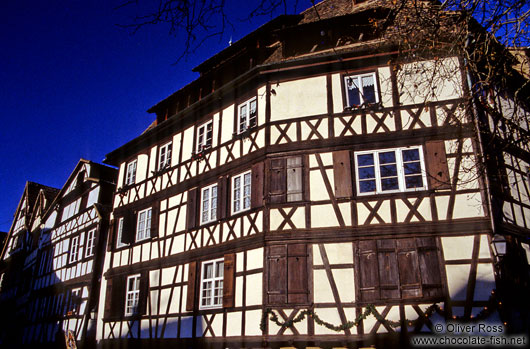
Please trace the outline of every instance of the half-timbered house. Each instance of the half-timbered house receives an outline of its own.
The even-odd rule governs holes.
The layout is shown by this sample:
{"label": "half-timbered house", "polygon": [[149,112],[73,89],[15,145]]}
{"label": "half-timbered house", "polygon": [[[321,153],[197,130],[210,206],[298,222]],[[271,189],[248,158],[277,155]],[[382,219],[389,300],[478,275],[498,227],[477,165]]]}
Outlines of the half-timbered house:
{"label": "half-timbered house", "polygon": [[[185,347],[337,346],[369,341],[396,340],[393,334],[427,330],[433,326],[432,305],[438,304],[445,319],[456,317],[472,318],[490,307],[496,280],[492,238],[498,223],[527,238],[530,207],[528,199],[528,149],[502,155],[508,178],[518,178],[503,206],[511,221],[495,222],[492,185],[486,172],[478,170],[485,154],[468,104],[469,90],[462,60],[453,56],[437,57],[436,65],[428,60],[395,63],[396,53],[375,35],[369,19],[386,14],[376,2],[326,0],[298,15],[278,17],[194,68],[201,77],[150,108],[157,120],[145,133],[107,155],[106,163],[120,167],[101,284],[97,338],[102,346],[152,344]],[[426,90],[426,76],[434,77],[437,85]],[[352,326],[348,324],[367,312],[372,314]],[[517,240],[528,250],[529,240]],[[498,319],[494,312],[489,321]]]}

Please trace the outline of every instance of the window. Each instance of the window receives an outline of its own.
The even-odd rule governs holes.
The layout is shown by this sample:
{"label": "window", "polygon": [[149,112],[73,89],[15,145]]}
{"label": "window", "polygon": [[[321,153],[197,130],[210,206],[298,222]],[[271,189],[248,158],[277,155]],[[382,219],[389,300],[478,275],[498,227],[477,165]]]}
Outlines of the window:
{"label": "window", "polygon": [[131,185],[135,183],[136,178],[137,160],[135,160],[127,164],[126,178],[125,183],[127,185]]}
{"label": "window", "polygon": [[256,99],[255,97],[239,105],[238,109],[238,113],[237,134],[241,133],[257,125]]}
{"label": "window", "polygon": [[133,315],[138,313],[138,309],[140,296],[140,284],[141,274],[130,276],[127,278],[125,310],[125,315]]}
{"label": "window", "polygon": [[209,186],[202,189],[201,192],[201,216],[200,220],[201,224],[203,224],[217,220],[217,196],[218,188],[217,183]]}
{"label": "window", "polygon": [[357,191],[360,195],[367,194],[376,194],[388,192],[411,191],[427,189],[426,182],[426,176],[422,150],[422,146],[416,147],[379,150],[375,151],[359,152],[355,153],[356,161]]}
{"label": "window", "polygon": [[236,213],[250,209],[251,197],[251,170],[243,173],[236,176],[232,177],[232,214]]}
{"label": "window", "polygon": [[299,201],[303,200],[303,190],[302,179],[303,167],[302,156],[293,157],[274,159],[270,159],[269,174],[268,178],[269,182],[269,198],[271,203],[279,203]]}
{"label": "window", "polygon": [[67,314],[70,315],[78,314],[81,298],[80,299],[81,289],[79,288],[75,288],[77,289],[72,289],[71,294],[69,308]]}
{"label": "window", "polygon": [[86,252],[85,256],[88,257],[93,256],[94,254],[95,241],[95,237],[96,229],[92,229],[92,230],[88,232],[87,237]]}
{"label": "window", "polygon": [[213,123],[214,122],[210,121],[202,125],[197,128],[197,142],[196,153],[199,153],[211,147],[212,146],[213,124]]}
{"label": "window", "polygon": [[223,304],[223,289],[224,259],[218,259],[220,260],[209,261],[202,264],[201,274],[200,307],[201,309],[208,308],[221,307]]}
{"label": "window", "polygon": [[139,212],[138,214],[136,234],[136,241],[144,240],[145,239],[149,238],[151,235],[151,229],[152,209],[150,208],[147,209]]}
{"label": "window", "polygon": [[158,169],[161,170],[167,167],[170,167],[171,163],[172,142],[170,142],[160,147],[159,152],[159,158]]}
{"label": "window", "polygon": [[344,77],[346,97],[346,103],[347,107],[357,107],[362,105],[378,103],[379,100],[375,72],[365,74],[349,76]]}
{"label": "window", "polygon": [[78,259],[79,241],[79,236],[75,236],[77,237],[73,237],[71,241],[70,254],[70,263],[76,262]]}
{"label": "window", "polygon": [[416,238],[371,240],[359,241],[357,245],[357,269],[360,300],[364,302],[418,298],[443,298],[443,293],[438,253],[435,238],[431,237]]}
{"label": "window", "polygon": [[126,245],[122,240],[123,234],[124,218],[122,217],[118,219],[117,238],[116,247],[118,248],[126,246]]}

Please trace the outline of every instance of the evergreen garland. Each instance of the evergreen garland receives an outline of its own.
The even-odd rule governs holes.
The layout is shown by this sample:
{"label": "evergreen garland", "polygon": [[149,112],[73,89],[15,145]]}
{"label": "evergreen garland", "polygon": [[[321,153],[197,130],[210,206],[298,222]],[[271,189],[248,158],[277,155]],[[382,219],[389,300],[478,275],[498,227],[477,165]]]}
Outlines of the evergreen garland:
{"label": "evergreen garland", "polygon": [[[292,319],[280,322],[278,316],[271,308],[267,308],[262,311],[262,315],[260,328],[264,333],[266,330],[267,319],[271,321],[281,328],[292,328],[294,324],[303,321],[306,317],[312,317],[316,323],[329,329],[337,332],[341,332],[352,328],[356,326],[370,315],[372,315],[380,322],[385,325],[395,328],[399,327],[403,324],[399,321],[393,321],[384,319],[373,304],[369,304],[365,308],[364,312],[358,316],[354,321],[350,321],[338,326],[322,320],[313,309],[306,309],[301,311],[297,316]],[[452,319],[457,320],[477,322],[486,318],[499,307],[501,306],[501,302],[497,301],[495,290],[492,290],[489,300],[489,305],[484,307],[477,316],[470,315],[470,318],[453,316]],[[423,321],[431,317],[435,312],[443,317],[447,317],[446,313],[438,304],[434,303],[425,310],[423,317],[419,317],[414,320],[404,320],[408,326],[414,326]]]}

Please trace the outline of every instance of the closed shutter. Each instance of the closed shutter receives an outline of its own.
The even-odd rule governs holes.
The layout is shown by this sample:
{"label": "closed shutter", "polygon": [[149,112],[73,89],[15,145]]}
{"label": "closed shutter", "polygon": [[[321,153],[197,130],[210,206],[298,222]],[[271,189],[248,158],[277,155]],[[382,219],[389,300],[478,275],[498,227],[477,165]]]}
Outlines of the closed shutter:
{"label": "closed shutter", "polygon": [[350,155],[349,151],[345,150],[343,151],[339,151],[333,152],[333,166],[335,194],[336,198],[351,198],[353,194],[352,189],[351,167],[350,162]]}
{"label": "closed shutter", "polygon": [[288,297],[287,302],[290,304],[294,304],[307,303],[309,298],[308,285],[307,260],[307,248],[305,244],[292,244],[288,246],[287,271],[287,287]]}
{"label": "closed shutter", "polygon": [[122,242],[126,244],[131,244],[135,242],[136,234],[136,216],[133,211],[127,211],[126,215],[124,217],[122,235]]}
{"label": "closed shutter", "polygon": [[269,180],[269,197],[270,203],[284,203],[286,200],[287,189],[286,172],[286,159],[270,159]]}
{"label": "closed shutter", "polygon": [[426,162],[429,186],[430,189],[451,189],[450,176],[447,161],[444,141],[429,141],[425,143],[426,153]]}
{"label": "closed shutter", "polygon": [[436,241],[434,237],[427,237],[423,238],[417,238],[416,241],[418,247],[419,265],[420,272],[423,291],[423,295],[426,297],[443,297],[442,276],[441,278],[438,250],[436,245]]}
{"label": "closed shutter", "polygon": [[254,208],[263,206],[263,202],[264,192],[263,188],[264,184],[263,175],[264,177],[264,163],[260,162],[252,165],[251,182],[251,207]]}
{"label": "closed shutter", "polygon": [[235,265],[236,267],[235,261],[236,255],[233,253],[224,255],[224,263],[223,286],[223,307],[234,307],[235,303]]}
{"label": "closed shutter", "polygon": [[188,277],[187,288],[186,307],[186,311],[193,311],[195,307],[196,273],[197,263],[194,261],[189,263]]}
{"label": "closed shutter", "polygon": [[421,285],[419,271],[418,255],[415,246],[414,238],[409,239],[400,239],[396,240],[398,257],[399,277],[401,288],[401,297],[404,299],[422,297]]}
{"label": "closed shutter", "polygon": [[267,292],[268,304],[275,305],[287,304],[287,274],[286,276],[287,268],[287,245],[276,245],[268,247],[267,264],[268,269]]}
{"label": "closed shutter", "polygon": [[153,237],[158,237],[159,235],[159,221],[160,203],[161,202],[157,201],[153,204],[152,208],[151,219],[151,227],[150,236]]}
{"label": "closed shutter", "polygon": [[113,247],[116,246],[117,232],[118,231],[116,227],[115,228],[115,224],[117,224],[117,221],[113,220],[111,220],[109,225],[108,232],[107,251],[108,252],[112,251]]}
{"label": "closed shutter", "polygon": [[395,240],[391,239],[386,240],[378,240],[377,243],[378,260],[379,268],[379,273],[380,295],[381,299],[399,299],[400,297],[399,283],[398,264],[395,246]]}
{"label": "closed shutter", "polygon": [[143,315],[147,313],[147,307],[149,287],[149,271],[145,271],[141,273],[140,282],[140,291],[139,295],[138,312],[139,315]]}
{"label": "closed shutter", "polygon": [[198,190],[199,189],[195,188],[188,191],[187,210],[187,229],[189,230],[195,228],[197,225],[197,209],[198,203],[197,205],[198,197],[197,199],[198,194]]}
{"label": "closed shutter", "polygon": [[360,296],[362,301],[372,301],[380,299],[379,290],[379,282],[378,259],[376,245],[376,240],[370,240],[368,241],[360,241],[358,244],[359,286]]}

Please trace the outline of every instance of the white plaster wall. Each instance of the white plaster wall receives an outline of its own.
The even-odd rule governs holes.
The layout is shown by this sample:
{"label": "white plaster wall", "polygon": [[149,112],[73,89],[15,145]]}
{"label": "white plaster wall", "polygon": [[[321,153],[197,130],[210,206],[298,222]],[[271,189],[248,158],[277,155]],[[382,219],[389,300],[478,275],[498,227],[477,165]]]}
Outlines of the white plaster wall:
{"label": "white plaster wall", "polygon": [[149,156],[145,154],[141,154],[139,155],[138,156],[137,164],[136,179],[136,183],[138,183],[146,179],[146,176],[149,159]]}
{"label": "white plaster wall", "polygon": [[390,67],[386,67],[381,67],[377,69],[378,76],[380,85],[379,85],[381,97],[381,101],[384,107],[393,107],[392,100],[392,91],[391,74]]}
{"label": "white plaster wall", "polygon": [[[222,110],[222,125],[221,144],[222,144],[231,140],[234,130],[234,106],[233,104]],[[259,113],[258,115],[258,121],[259,119]],[[260,107],[259,105],[258,108]]]}
{"label": "white plaster wall", "polygon": [[339,113],[343,112],[344,108],[343,101],[343,95],[341,79],[341,74],[339,73],[334,73],[331,78],[332,82],[331,84],[332,88],[333,112],[335,113]]}
{"label": "white plaster wall", "polygon": [[306,116],[323,114],[327,113],[327,107],[326,76],[319,76],[310,78],[302,79],[280,83],[271,87],[276,91],[276,95],[271,94],[271,119],[272,121],[296,118]]}

